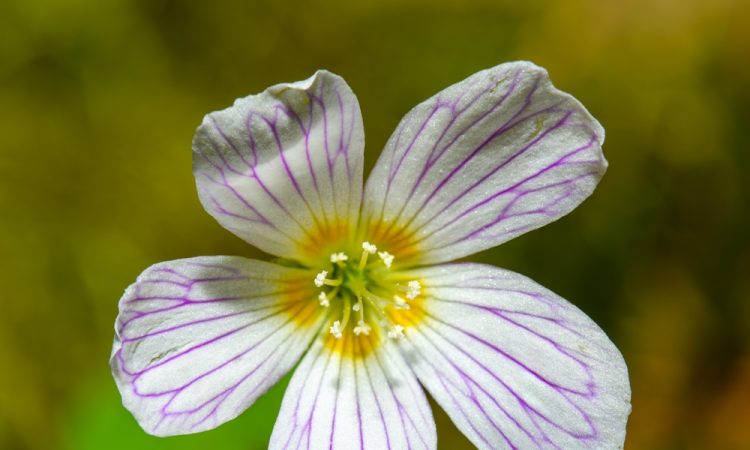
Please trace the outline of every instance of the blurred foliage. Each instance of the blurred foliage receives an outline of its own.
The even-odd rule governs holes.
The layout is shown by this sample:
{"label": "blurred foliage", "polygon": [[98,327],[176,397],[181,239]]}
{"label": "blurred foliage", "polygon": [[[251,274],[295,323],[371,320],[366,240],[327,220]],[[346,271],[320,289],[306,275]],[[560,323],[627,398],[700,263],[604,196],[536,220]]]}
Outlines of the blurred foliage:
{"label": "blurred foliage", "polygon": [[[750,449],[750,216],[749,148],[750,140],[750,2],[739,0],[585,0],[573,2],[431,1],[334,2],[123,0],[6,0],[0,5],[0,233],[2,303],[0,326],[0,449],[120,449],[265,448],[284,387],[277,387],[235,422],[202,435],[165,439],[145,436],[121,405],[107,366],[117,302],[124,288],[150,263],[174,258],[215,254],[262,255],[219,227],[198,203],[191,172],[190,146],[193,130],[205,113],[278,82],[304,79],[320,66],[343,75],[359,97],[365,121],[369,166],[402,115],[419,101],[478,70],[512,59],[529,59],[547,68],[557,86],[577,96],[606,127],[609,171],[593,198],[563,220],[471,259],[490,262],[527,274],[580,306],[605,329],[624,354],[631,373],[633,408],[626,444],[627,449]],[[459,448],[466,443],[444,415],[437,415],[441,448]]]}

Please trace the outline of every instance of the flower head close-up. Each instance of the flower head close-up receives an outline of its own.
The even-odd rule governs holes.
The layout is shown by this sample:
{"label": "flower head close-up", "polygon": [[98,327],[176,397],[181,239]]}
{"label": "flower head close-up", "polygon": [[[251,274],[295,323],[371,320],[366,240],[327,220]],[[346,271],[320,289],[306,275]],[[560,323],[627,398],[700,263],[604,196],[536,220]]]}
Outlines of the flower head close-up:
{"label": "flower head close-up", "polygon": [[305,81],[275,85],[258,94],[239,99],[229,108],[206,115],[193,138],[193,171],[201,204],[224,228],[271,256],[268,262],[235,256],[204,256],[158,263],[145,270],[121,297],[110,364],[124,404],[146,432],[162,437],[210,430],[238,416],[294,368],[269,444],[270,449],[437,449],[437,430],[425,390],[478,449],[621,449],[630,408],[630,388],[625,360],[606,334],[577,307],[525,276],[489,265],[454,261],[501,244],[566,215],[592,193],[608,166],[602,152],[604,129],[575,98],[553,87],[545,70],[528,62],[511,62],[478,72],[417,105],[401,120],[364,184],[364,130],[358,100],[343,78],[321,69]]}

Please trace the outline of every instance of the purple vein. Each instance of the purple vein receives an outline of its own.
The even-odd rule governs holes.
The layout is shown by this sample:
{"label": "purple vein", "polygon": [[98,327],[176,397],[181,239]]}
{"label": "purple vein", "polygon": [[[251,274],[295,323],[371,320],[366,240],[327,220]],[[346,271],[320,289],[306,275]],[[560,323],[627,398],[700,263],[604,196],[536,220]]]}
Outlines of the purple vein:
{"label": "purple vein", "polygon": [[320,225],[320,220],[303,193],[297,180],[287,161],[285,147],[278,133],[276,122],[276,117],[273,122],[264,119],[271,130],[278,149],[278,154],[283,166],[285,174],[292,184],[294,189],[301,201],[305,206],[309,215],[315,224],[318,226]]}
{"label": "purple vein", "polygon": [[[485,417],[488,421],[505,439],[509,444],[515,448],[498,423],[496,423],[484,407],[479,403],[473,390],[468,383],[469,381],[481,391],[495,406],[500,411],[524,434],[529,437],[532,441],[537,442],[537,440],[530,431],[525,428],[492,394],[466,374],[460,367],[448,358],[428,336],[423,334],[424,339],[428,342],[436,352],[450,366],[460,375],[463,382],[472,394],[469,399]],[[437,375],[444,387],[446,387],[443,378],[447,381],[460,392],[461,388],[447,378],[440,374],[444,371],[439,369],[433,359],[425,356],[424,353],[415,346],[415,350],[422,355],[422,360],[431,366],[433,370]],[[454,403],[464,411],[450,389],[445,389],[451,396]],[[481,437],[481,434],[474,426],[469,416],[464,412],[464,416],[472,427]],[[501,381],[502,386],[513,394],[508,387]],[[487,370],[482,364],[474,361],[481,367]],[[494,375],[490,372],[494,379],[498,379]]]}
{"label": "purple vein", "polygon": [[[358,374],[358,364],[352,364],[354,387],[356,410],[356,414],[359,437],[360,450],[364,450],[364,437],[362,416],[361,409],[362,408],[360,400],[360,382]],[[352,339],[352,346],[356,345],[357,350],[361,350],[360,339]]]}
{"label": "purple vein", "polygon": [[[534,421],[531,413],[540,414],[536,410],[529,405],[524,399],[493,372],[489,368],[435,330],[429,327],[433,333],[447,343],[458,350],[466,356],[480,368],[498,382],[501,387],[517,400],[518,404],[524,411],[528,417],[534,424],[536,429],[542,436],[546,438],[546,434]],[[537,438],[508,411],[496,401],[494,397],[477,383],[473,384],[481,389],[503,414],[511,420],[515,426],[535,442],[537,442]],[[467,376],[463,370],[455,363],[446,357],[444,351],[440,350],[438,345],[427,335],[423,334],[423,336],[443,359],[450,366],[456,371],[465,383]],[[496,430],[499,426],[492,418],[485,408],[473,401],[472,401],[492,425]],[[443,372],[427,359],[423,357],[433,368],[438,373]]]}
{"label": "purple vein", "polygon": [[371,389],[376,404],[383,429],[386,439],[387,446],[388,450],[392,449],[391,443],[391,439],[390,435],[384,414],[383,409],[381,404],[372,379],[369,368],[367,364],[363,364],[364,372]]}
{"label": "purple vein", "polygon": [[222,333],[219,335],[192,346],[185,350],[177,353],[153,365],[148,366],[140,371],[130,372],[123,367],[123,370],[130,375],[135,377],[134,380],[147,372],[167,364],[172,361],[214,343],[233,335],[254,325],[269,319],[290,308],[291,307],[281,308],[276,312],[261,317],[254,321]]}
{"label": "purple vein", "polygon": [[[419,207],[414,209],[412,216],[404,226],[408,227],[416,217],[442,188],[449,181],[467,164],[487,146],[492,141],[514,127],[537,114],[541,114],[544,110],[535,113],[522,119],[516,120],[531,104],[531,99],[538,87],[539,79],[537,78],[526,96],[521,108],[516,112],[479,145],[468,154],[460,164],[453,168],[447,176],[443,178],[436,188],[428,195]],[[488,116],[484,115],[470,124],[461,134],[466,132]],[[502,103],[503,97],[496,106]],[[446,154],[445,150],[442,154]]]}
{"label": "purple vein", "polygon": [[336,385],[334,401],[333,406],[334,404],[331,421],[329,440],[329,450],[334,450],[334,438],[336,429],[337,415],[338,406],[341,383],[342,375],[341,377],[343,362],[344,358],[340,357],[339,362],[336,380]]}
{"label": "purple vein", "polygon": [[[561,345],[560,343],[520,322],[512,319],[504,314],[505,313],[524,315],[528,317],[545,321],[552,323],[561,328],[576,335],[581,338],[585,338],[585,336],[570,326],[568,322],[562,319],[549,317],[522,311],[503,309],[480,305],[464,301],[447,299],[436,297],[430,297],[434,300],[463,306],[489,313],[512,325],[516,326],[530,333],[536,337],[552,345],[555,349],[564,354],[571,359],[591,376],[591,367],[583,360],[570,353],[570,349]],[[569,392],[585,397],[595,394],[591,390],[594,386],[588,385],[590,392],[581,392],[570,389]]]}
{"label": "purple vein", "polygon": [[[310,128],[306,129],[299,114],[290,107],[286,108],[283,104],[278,107],[297,124],[303,137],[305,157],[309,174],[312,180],[312,184],[318,201],[319,210],[322,214],[321,220],[327,224],[327,219],[323,205],[323,201],[318,182],[317,175],[314,165],[310,149],[310,137],[312,130],[312,117],[314,109],[314,102],[308,101],[310,120]],[[278,137],[276,133],[275,134],[278,143]]]}
{"label": "purple vein", "polygon": [[[452,109],[453,113],[451,119],[444,127],[438,138],[433,145],[426,162],[401,207],[389,226],[386,232],[398,223],[406,208],[429,171],[448,151],[462,136],[471,129],[501,106],[510,95],[514,92],[517,87],[520,72],[518,72],[514,78],[506,93],[499,98],[492,107],[473,120],[453,136],[452,140],[442,147],[435,157],[436,150],[441,142],[461,116],[470,109],[473,104],[487,93],[492,91],[503,80],[495,81],[493,80],[491,84],[483,89],[462,108],[457,113],[455,110],[455,104],[461,99],[464,94],[462,93],[453,105]],[[405,150],[404,158],[411,151],[411,147]],[[523,109],[510,118],[509,121],[516,117]],[[393,177],[389,177],[389,185],[392,181]]]}
{"label": "purple vein", "polygon": [[[525,406],[532,410],[538,416],[555,427],[576,438],[592,438],[597,436],[598,432],[587,413],[580,408],[577,404],[569,399],[565,393],[573,393],[587,399],[591,396],[559,385],[548,380],[537,372],[510,355],[495,345],[472,333],[449,323],[428,313],[433,320],[455,330],[493,350],[518,366],[558,393],[562,397],[577,411],[584,417],[584,419],[591,428],[593,434],[585,436],[576,434],[565,429],[560,425],[528,404],[524,401]],[[518,398],[522,398],[504,382],[497,377],[493,372],[463,348],[457,345],[441,334],[435,327],[427,325],[431,329],[444,340],[457,350],[462,353],[481,367],[494,378],[501,383]]]}
{"label": "purple vein", "polygon": [[[553,127],[549,128],[539,135],[497,166],[474,182],[472,185],[465,189],[462,189],[459,195],[455,197],[427,219],[422,221],[424,223],[431,223],[460,200],[481,185],[489,178],[495,175],[509,164],[532,148],[549,134],[563,125],[569,115],[565,114]],[[473,158],[477,153],[475,150],[469,157],[465,159],[456,167],[451,172],[433,191],[418,209],[414,211],[412,217],[406,225],[407,227],[417,218],[419,214],[443,187],[447,181],[451,178]],[[426,234],[420,234],[419,241],[422,241],[437,232],[436,230]],[[483,147],[494,139],[492,136],[478,147]],[[403,238],[410,237],[417,233],[416,229]],[[490,199],[492,199],[508,190],[504,190],[499,193],[494,194]],[[463,217],[472,210],[463,211],[459,217]],[[475,208],[484,203],[480,202],[478,205],[475,205],[471,208]],[[510,126],[509,129],[521,122],[521,120],[515,124]],[[490,201],[486,198],[484,202]],[[440,227],[441,230],[446,227]]]}

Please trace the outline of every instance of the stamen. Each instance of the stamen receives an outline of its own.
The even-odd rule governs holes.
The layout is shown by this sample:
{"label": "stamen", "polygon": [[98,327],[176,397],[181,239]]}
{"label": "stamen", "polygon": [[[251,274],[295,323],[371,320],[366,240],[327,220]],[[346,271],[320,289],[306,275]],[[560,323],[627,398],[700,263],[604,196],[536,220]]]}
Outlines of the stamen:
{"label": "stamen", "polygon": [[315,278],[314,283],[316,287],[322,287],[325,283],[326,278],[328,274],[328,271],[324,270],[317,274]]}
{"label": "stamen", "polygon": [[397,307],[403,309],[409,309],[410,307],[404,298],[398,295],[394,295],[393,299],[396,306]]}
{"label": "stamen", "polygon": [[342,263],[348,260],[348,256],[344,253],[343,252],[339,252],[337,253],[333,253],[330,257],[330,261],[333,263]]}
{"label": "stamen", "polygon": [[[371,293],[367,292],[364,295],[364,297],[369,303],[372,307],[371,310],[375,313],[378,318],[378,323],[381,328],[387,328],[390,323],[391,323],[384,310],[387,304],[391,303],[380,297]],[[360,316],[361,320],[364,319],[363,315]]]}
{"label": "stamen", "polygon": [[363,252],[360,259],[358,270],[361,271],[365,268],[367,261],[369,255],[377,253],[377,247],[369,242],[365,241],[362,245]]}
{"label": "stamen", "polygon": [[338,286],[342,284],[342,279],[327,279],[328,271],[324,270],[317,274],[314,280],[315,287],[321,287],[325,285],[332,286]]}
{"label": "stamen", "polygon": [[342,327],[340,321],[336,320],[333,324],[329,329],[330,333],[331,334],[337,339],[341,339],[342,337]]}
{"label": "stamen", "polygon": [[[352,306],[352,310],[359,313],[359,320],[358,322],[359,326],[354,329],[355,334],[359,335],[359,333],[364,331],[357,332],[357,328],[364,330],[363,326],[364,322],[364,307],[361,296],[357,294],[357,299],[356,303]],[[370,327],[365,327],[367,328],[365,334],[369,334]]]}
{"label": "stamen", "polygon": [[359,336],[360,334],[369,335],[370,331],[371,331],[371,327],[364,322],[363,320],[359,320],[357,325],[353,330],[355,335]]}
{"label": "stamen", "polygon": [[379,310],[383,310],[387,305],[393,303],[382,297],[372,293],[366,290],[363,294],[364,298]]}
{"label": "stamen", "polygon": [[385,251],[383,251],[378,253],[378,255],[382,261],[386,268],[390,268],[392,264],[394,259],[393,255]]}
{"label": "stamen", "polygon": [[404,328],[400,325],[394,325],[391,330],[389,330],[387,334],[388,338],[396,340],[400,340],[400,339],[404,338],[404,332],[403,334]]}
{"label": "stamen", "polygon": [[[337,307],[342,307],[339,319],[329,323],[329,333],[336,339],[342,339],[344,333],[349,332],[355,336],[370,335],[373,327],[378,327],[388,339],[398,340],[405,337],[404,327],[392,321],[389,308],[397,310],[409,310],[411,301],[422,295],[422,287],[419,281],[400,278],[399,274],[387,274],[379,264],[390,270],[394,262],[394,255],[386,251],[378,251],[377,246],[367,241],[361,243],[362,253],[359,261],[349,265],[349,256],[343,252],[335,252],[330,254],[331,267],[316,274],[313,284],[320,289],[317,299],[321,307],[328,308],[335,302]],[[353,324],[349,326],[350,317]],[[399,278],[390,278],[394,275]]]}
{"label": "stamen", "polygon": [[420,295],[421,291],[421,285],[418,281],[414,280],[408,282],[407,288],[407,292],[406,297],[411,300],[415,299],[416,297]]}
{"label": "stamen", "polygon": [[344,299],[343,320],[343,321],[340,325],[341,329],[345,329],[348,323],[350,316],[350,309],[351,307],[350,303],[350,299],[347,295]]}

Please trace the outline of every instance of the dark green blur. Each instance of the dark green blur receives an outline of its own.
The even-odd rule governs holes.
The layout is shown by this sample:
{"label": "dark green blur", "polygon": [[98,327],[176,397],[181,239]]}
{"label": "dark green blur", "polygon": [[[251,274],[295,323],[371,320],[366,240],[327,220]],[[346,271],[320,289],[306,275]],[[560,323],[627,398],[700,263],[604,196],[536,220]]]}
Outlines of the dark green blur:
{"label": "dark green blur", "polygon": [[[203,115],[275,83],[304,79],[321,67],[343,75],[360,99],[365,124],[369,168],[398,121],[414,104],[476,71],[508,60],[529,59],[548,69],[555,84],[579,98],[607,129],[605,152],[611,167],[595,194],[569,217],[474,258],[526,274],[578,305],[606,330],[625,356],[631,375],[634,402],[625,449],[750,449],[750,25],[750,2],[739,0],[587,0],[572,2],[424,1],[338,2],[115,0],[3,0],[0,5],[0,446],[7,450],[264,449],[284,390],[279,386],[238,419],[212,432],[164,440],[145,435],[122,405],[107,366],[119,296],[143,269],[157,261],[200,255],[228,254],[262,257],[219,225],[200,207],[191,172],[190,138]],[[443,413],[436,411],[441,449],[470,448]]]}

